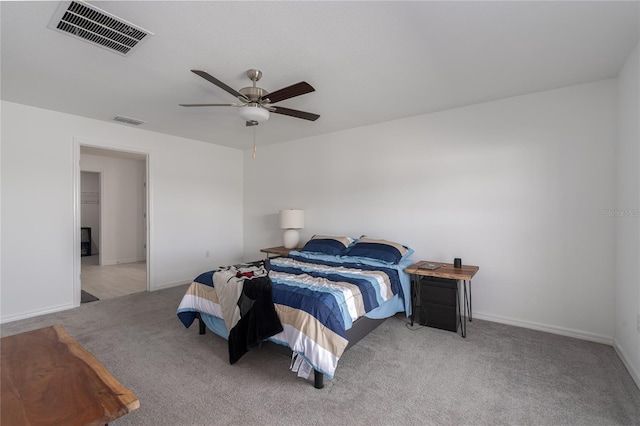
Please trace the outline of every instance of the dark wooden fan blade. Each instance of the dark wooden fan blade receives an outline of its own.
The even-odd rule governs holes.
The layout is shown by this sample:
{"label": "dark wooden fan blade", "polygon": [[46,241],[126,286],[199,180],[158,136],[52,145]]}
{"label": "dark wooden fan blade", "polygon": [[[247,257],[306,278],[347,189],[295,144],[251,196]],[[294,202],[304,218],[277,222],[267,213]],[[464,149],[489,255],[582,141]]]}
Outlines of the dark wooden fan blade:
{"label": "dark wooden fan blade", "polygon": [[249,99],[244,95],[220,81],[206,72],[199,70],[190,70],[194,73],[210,82],[231,94],[235,97],[247,100]]}
{"label": "dark wooden fan blade", "polygon": [[234,104],[179,104],[179,106],[186,107],[202,107],[221,106],[238,106]]}
{"label": "dark wooden fan blade", "polygon": [[313,121],[317,120],[320,116],[320,115],[312,113],[297,110],[276,106],[272,106],[272,112],[280,114],[294,117],[308,120]]}
{"label": "dark wooden fan blade", "polygon": [[275,103],[294,97],[298,96],[315,91],[315,90],[312,86],[305,82],[300,82],[295,84],[276,91],[268,94],[269,95],[262,97],[270,100],[270,103]]}

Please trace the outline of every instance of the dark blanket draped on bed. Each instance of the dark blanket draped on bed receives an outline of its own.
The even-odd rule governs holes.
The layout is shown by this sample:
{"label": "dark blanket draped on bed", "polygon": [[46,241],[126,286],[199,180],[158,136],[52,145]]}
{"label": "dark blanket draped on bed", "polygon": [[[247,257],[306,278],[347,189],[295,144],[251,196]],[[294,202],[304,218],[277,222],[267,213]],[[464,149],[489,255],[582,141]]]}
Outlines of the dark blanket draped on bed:
{"label": "dark blanket draped on bed", "polygon": [[244,280],[242,293],[238,301],[241,317],[237,324],[230,330],[228,339],[229,357],[230,363],[234,364],[251,348],[257,346],[265,339],[283,331],[282,325],[275,310],[272,299],[272,284],[268,275]]}

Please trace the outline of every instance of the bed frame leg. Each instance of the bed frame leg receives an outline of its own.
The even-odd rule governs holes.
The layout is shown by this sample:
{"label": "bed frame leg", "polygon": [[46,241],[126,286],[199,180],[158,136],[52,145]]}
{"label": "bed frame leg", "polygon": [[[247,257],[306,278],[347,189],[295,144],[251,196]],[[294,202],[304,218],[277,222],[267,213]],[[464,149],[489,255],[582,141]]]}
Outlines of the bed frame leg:
{"label": "bed frame leg", "polygon": [[314,387],[317,389],[322,389],[324,386],[323,382],[324,376],[322,373],[317,370],[314,369]]}
{"label": "bed frame leg", "polygon": [[199,313],[196,313],[196,318],[198,319],[199,329],[199,333],[200,335],[204,335],[206,332],[206,326],[201,317]]}

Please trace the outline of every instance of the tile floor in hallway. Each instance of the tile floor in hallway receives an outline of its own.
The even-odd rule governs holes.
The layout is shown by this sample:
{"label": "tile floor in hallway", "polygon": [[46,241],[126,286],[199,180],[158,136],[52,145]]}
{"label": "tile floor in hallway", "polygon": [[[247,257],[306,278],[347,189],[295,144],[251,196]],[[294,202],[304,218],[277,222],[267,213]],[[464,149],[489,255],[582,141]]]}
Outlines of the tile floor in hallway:
{"label": "tile floor in hallway", "polygon": [[98,263],[98,255],[86,256],[81,258],[81,289],[101,299],[105,299],[122,296],[138,292],[146,291],[147,287],[146,270],[146,262],[125,263],[114,265],[100,266]]}

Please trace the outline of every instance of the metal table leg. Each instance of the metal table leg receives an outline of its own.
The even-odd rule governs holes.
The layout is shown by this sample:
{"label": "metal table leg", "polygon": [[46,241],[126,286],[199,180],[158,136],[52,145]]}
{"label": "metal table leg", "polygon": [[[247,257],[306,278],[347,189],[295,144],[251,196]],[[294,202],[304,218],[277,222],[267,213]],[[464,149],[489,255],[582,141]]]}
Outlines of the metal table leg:
{"label": "metal table leg", "polygon": [[417,294],[417,282],[416,277],[417,276],[413,275],[410,278],[410,282],[411,286],[410,288],[411,296],[410,294],[411,302],[411,306],[412,310],[411,317],[411,326],[413,326],[414,325],[415,313]]}
{"label": "metal table leg", "polygon": [[471,323],[472,319],[472,311],[471,294],[471,280],[469,280],[469,320]]}
{"label": "metal table leg", "polygon": [[[467,298],[466,293],[466,286],[462,280],[458,280],[456,287],[456,298],[458,309],[458,319],[460,323],[461,331],[462,338],[466,338],[466,322],[465,318],[461,315],[461,309],[467,310],[466,309]],[[460,304],[459,289],[459,285],[461,281],[464,286],[464,307],[461,308]]]}

